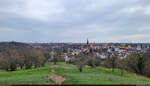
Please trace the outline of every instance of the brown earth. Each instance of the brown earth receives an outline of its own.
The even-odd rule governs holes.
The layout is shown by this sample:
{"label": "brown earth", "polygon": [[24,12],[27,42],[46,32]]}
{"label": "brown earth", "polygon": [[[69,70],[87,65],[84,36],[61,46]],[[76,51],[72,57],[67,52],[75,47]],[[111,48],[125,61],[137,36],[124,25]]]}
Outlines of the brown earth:
{"label": "brown earth", "polygon": [[61,76],[56,74],[54,68],[55,70],[55,66],[54,65],[50,67],[51,69],[51,75],[47,77],[49,78],[47,79],[52,79],[56,85],[61,85],[64,80],[67,80],[65,78]]}

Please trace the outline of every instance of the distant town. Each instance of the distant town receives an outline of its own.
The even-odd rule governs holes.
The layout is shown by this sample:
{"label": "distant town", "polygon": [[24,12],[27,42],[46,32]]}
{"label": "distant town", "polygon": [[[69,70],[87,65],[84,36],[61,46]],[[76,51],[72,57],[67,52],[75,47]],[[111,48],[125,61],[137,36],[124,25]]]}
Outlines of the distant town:
{"label": "distant town", "polygon": [[58,53],[62,54],[60,56],[64,57],[66,61],[71,57],[69,57],[70,53],[72,55],[77,55],[84,52],[85,53],[93,53],[98,56],[102,58],[103,59],[109,57],[113,52],[117,53],[117,57],[121,59],[126,58],[127,55],[134,53],[145,53],[149,51],[150,51],[150,43],[90,43],[90,39],[89,41],[88,38],[86,43],[31,43],[30,45],[33,47],[38,49],[39,48],[47,48],[50,52],[51,53]]}

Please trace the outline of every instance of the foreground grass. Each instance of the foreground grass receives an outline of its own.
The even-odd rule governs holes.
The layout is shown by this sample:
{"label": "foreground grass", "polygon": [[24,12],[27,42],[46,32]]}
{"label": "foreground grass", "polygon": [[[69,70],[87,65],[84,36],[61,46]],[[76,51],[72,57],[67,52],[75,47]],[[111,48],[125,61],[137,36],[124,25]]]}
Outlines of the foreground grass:
{"label": "foreground grass", "polygon": [[56,73],[63,76],[67,78],[67,80],[65,80],[63,84],[150,84],[150,79],[142,76],[138,76],[133,74],[130,74],[126,72],[125,71],[123,76],[121,76],[121,71],[116,69],[113,74],[111,70],[111,69],[106,68],[102,67],[100,67],[92,68],[88,66],[84,67],[83,72],[79,72],[78,68],[74,65],[68,64],[70,65],[63,63],[58,63],[57,66],[64,66],[64,68],[55,68]]}
{"label": "foreground grass", "polygon": [[46,76],[50,75],[50,71],[51,72],[49,68],[47,67],[51,64],[46,64],[46,65],[45,67],[35,68],[30,69],[26,70],[24,69],[20,70],[22,69],[17,69],[17,71],[10,72],[2,71],[1,69],[0,74],[0,84],[36,84],[34,83],[38,84],[49,83],[53,81],[47,79]]}
{"label": "foreground grass", "polygon": [[[150,79],[142,76],[135,75],[130,73],[124,72],[124,74],[125,75],[121,76],[121,71],[116,69],[113,74],[110,69],[102,67],[90,68],[92,67],[86,66],[84,67],[83,72],[79,72],[77,66],[69,64],[67,64],[63,62],[58,62],[55,68],[55,70],[56,74],[60,75],[66,78],[67,80],[64,81],[63,84],[150,84]],[[46,78],[45,77],[49,75],[50,75],[51,70],[50,70],[49,66],[53,65],[49,63],[44,67],[36,68],[35,68],[27,70],[23,70],[19,69],[17,71],[11,72],[1,71],[0,69],[0,84],[38,84],[53,83],[53,81]]]}

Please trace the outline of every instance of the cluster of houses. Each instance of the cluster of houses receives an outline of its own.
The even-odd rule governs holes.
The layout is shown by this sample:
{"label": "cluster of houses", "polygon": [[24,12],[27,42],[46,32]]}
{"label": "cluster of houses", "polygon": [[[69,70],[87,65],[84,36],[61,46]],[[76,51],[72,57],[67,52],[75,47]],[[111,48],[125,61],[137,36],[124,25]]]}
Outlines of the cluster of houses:
{"label": "cluster of houses", "polygon": [[101,58],[104,59],[111,55],[114,51],[115,52],[118,58],[122,59],[123,58],[127,58],[125,57],[132,53],[143,53],[147,52],[150,48],[150,46],[148,45],[144,45],[144,46],[140,44],[139,44],[135,46],[135,45],[133,46],[129,44],[116,46],[112,45],[106,45],[108,44],[102,45],[96,45],[93,43],[89,43],[87,39],[87,44],[80,45],[80,48],[78,49],[74,49],[68,48],[68,52],[66,53],[64,53],[64,57],[66,61],[68,61],[70,57],[69,58],[68,54],[77,55],[81,53],[82,52],[89,53],[94,52],[94,54],[95,54]]}
{"label": "cluster of houses", "polygon": [[[112,44],[104,43],[103,44],[89,43],[88,39],[87,42],[88,43],[72,44],[67,44],[69,45],[65,44],[61,45],[59,43],[59,47],[56,43],[54,47],[54,43],[52,47],[53,49],[56,48],[62,48],[66,49],[66,52],[61,53],[61,55],[60,56],[65,58],[65,61],[67,61],[73,57],[71,56],[78,55],[81,53],[92,53],[103,59],[108,58],[112,53],[116,53],[117,57],[121,59],[124,58],[126,58],[129,54],[136,53],[147,53],[145,52],[150,51],[150,44],[128,44],[130,43],[126,44],[121,43],[115,44],[117,43]],[[53,51],[57,51],[57,52],[51,52],[51,55],[56,53],[59,51],[57,50],[62,50],[64,49],[58,49]]]}

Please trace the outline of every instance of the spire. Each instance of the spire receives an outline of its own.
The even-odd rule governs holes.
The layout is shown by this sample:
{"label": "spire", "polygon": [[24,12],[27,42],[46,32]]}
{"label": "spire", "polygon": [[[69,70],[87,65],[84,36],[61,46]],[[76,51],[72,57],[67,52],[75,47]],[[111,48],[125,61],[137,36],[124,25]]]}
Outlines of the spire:
{"label": "spire", "polygon": [[89,45],[89,41],[87,37],[87,45]]}

